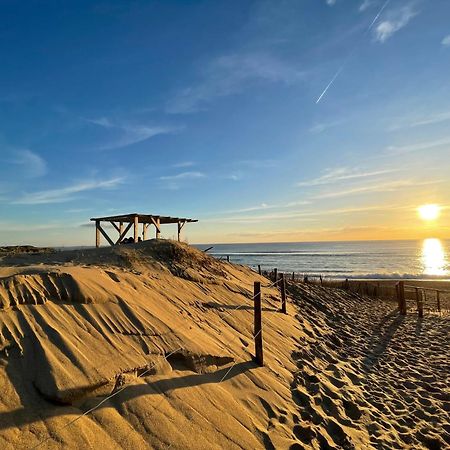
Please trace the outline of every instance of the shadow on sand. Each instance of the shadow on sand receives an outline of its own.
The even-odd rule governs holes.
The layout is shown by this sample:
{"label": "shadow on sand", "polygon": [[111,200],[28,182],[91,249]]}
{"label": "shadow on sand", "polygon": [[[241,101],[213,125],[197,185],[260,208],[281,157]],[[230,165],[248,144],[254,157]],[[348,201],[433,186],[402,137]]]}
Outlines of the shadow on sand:
{"label": "shadow on sand", "polygon": [[[258,367],[253,361],[246,361],[225,367],[212,373],[202,374],[194,374],[190,373],[183,376],[167,378],[154,381],[149,380],[147,384],[130,385],[125,388],[122,393],[118,394],[114,399],[115,404],[124,402],[139,397],[149,395],[159,395],[176,390],[208,384],[217,384]],[[11,411],[0,413],[0,430],[19,427],[40,421],[44,421],[58,416],[67,415],[82,414],[83,410],[70,405],[62,406],[56,406],[43,400],[36,391],[32,388],[28,380],[24,380],[16,386],[18,394],[28,398],[29,408],[25,407]],[[42,407],[39,413],[36,412],[36,402],[41,403]],[[111,403],[107,401],[98,408],[111,407]],[[98,397],[96,403],[100,403],[103,397]],[[89,406],[92,407],[92,401]]]}

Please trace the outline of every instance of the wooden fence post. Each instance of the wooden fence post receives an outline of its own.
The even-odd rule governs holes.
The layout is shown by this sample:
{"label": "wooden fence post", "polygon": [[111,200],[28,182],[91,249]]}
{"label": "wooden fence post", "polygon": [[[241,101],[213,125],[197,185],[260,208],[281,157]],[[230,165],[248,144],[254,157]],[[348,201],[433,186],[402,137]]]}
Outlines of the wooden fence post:
{"label": "wooden fence post", "polygon": [[277,268],[274,268],[274,281],[277,286],[278,283],[278,273]]}
{"label": "wooden fence post", "polygon": [[260,276],[261,274],[261,267],[258,263],[258,272]]}
{"label": "wooden fence post", "polygon": [[227,262],[230,262],[230,258],[228,254],[227,257]]}
{"label": "wooden fence post", "polygon": [[438,290],[436,290],[436,294],[437,306],[438,311],[441,312],[440,295],[440,291]]}
{"label": "wooden fence post", "polygon": [[404,281],[399,281],[398,285],[399,305],[400,314],[402,315],[406,315],[407,313],[406,302],[404,286]]}
{"label": "wooden fence post", "polygon": [[295,279],[295,272],[293,272],[292,275],[292,280],[294,283]]}
{"label": "wooden fence post", "polygon": [[423,298],[422,291],[417,288],[416,289],[416,299],[417,305],[418,315],[420,318],[423,317]]}
{"label": "wooden fence post", "polygon": [[263,366],[263,350],[262,327],[262,319],[261,296],[261,287],[260,282],[254,282],[254,330],[255,352],[255,360],[258,365]]}
{"label": "wooden fence post", "polygon": [[281,295],[281,312],[285,314],[287,314],[286,301],[286,286],[285,277],[284,273],[280,275],[281,287],[280,285]]}

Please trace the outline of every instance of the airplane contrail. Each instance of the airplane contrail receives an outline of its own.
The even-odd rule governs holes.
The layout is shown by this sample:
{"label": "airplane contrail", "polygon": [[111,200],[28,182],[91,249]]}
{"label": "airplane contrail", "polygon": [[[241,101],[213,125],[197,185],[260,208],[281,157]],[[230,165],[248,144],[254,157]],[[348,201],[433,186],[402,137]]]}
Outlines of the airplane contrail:
{"label": "airplane contrail", "polygon": [[390,2],[392,0],[387,0],[383,5],[382,7],[366,31],[366,34],[371,29],[379,17]]}
{"label": "airplane contrail", "polygon": [[[338,77],[343,70],[345,66],[349,60],[355,52],[357,47],[355,47],[348,56],[345,61],[337,71],[331,80],[325,88],[317,99],[315,103],[318,104]],[[381,8],[369,26],[364,33],[364,35],[368,33],[376,22],[386,7],[387,7],[391,0],[386,0],[386,1]]]}
{"label": "airplane contrail", "polygon": [[325,88],[321,94],[316,101],[316,104],[318,104],[322,98],[326,93],[336,79],[340,74],[344,68],[344,65],[342,65]]}

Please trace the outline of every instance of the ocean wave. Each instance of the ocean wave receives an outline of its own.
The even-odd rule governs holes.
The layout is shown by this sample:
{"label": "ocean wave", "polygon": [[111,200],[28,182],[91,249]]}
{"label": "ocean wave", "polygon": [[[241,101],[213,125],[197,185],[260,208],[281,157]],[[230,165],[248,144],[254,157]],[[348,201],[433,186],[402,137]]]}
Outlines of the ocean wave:
{"label": "ocean wave", "polygon": [[[330,274],[325,275],[324,278],[345,279],[388,279],[408,279],[421,280],[419,279],[428,280],[441,280],[450,281],[450,274],[446,275],[440,275],[401,273],[360,273],[344,274],[341,272],[339,272],[334,275]],[[307,272],[303,273],[309,277],[320,277],[321,274],[316,273],[308,273]]]}

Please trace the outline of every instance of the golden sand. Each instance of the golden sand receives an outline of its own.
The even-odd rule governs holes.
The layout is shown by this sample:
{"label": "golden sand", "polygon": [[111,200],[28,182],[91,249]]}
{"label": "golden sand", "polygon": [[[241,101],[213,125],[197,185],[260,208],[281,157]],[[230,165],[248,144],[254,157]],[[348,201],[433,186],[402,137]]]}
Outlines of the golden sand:
{"label": "golden sand", "polygon": [[253,363],[253,281],[267,286],[271,283],[245,267],[221,262],[185,245],[167,241],[150,241],[139,244],[82,251],[6,256],[0,261],[0,448],[211,449],[443,448],[450,444],[449,413],[449,317],[435,315],[398,317],[394,303],[377,301],[342,291],[310,286],[292,287],[287,316],[279,312],[279,291],[263,286],[264,368]]}

